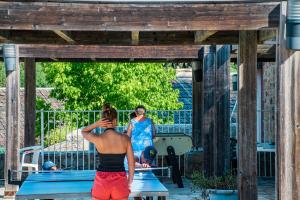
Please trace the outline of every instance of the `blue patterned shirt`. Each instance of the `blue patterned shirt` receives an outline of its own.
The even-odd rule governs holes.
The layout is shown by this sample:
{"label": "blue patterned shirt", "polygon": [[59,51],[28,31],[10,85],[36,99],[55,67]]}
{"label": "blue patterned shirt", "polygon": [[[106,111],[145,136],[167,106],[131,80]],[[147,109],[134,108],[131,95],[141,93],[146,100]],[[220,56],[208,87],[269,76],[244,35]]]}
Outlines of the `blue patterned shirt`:
{"label": "blue patterned shirt", "polygon": [[143,121],[137,121],[134,119],[131,120],[132,127],[131,140],[134,153],[134,154],[140,158],[140,156],[143,150],[148,146],[153,146],[153,131],[152,120],[149,118],[147,118]]}

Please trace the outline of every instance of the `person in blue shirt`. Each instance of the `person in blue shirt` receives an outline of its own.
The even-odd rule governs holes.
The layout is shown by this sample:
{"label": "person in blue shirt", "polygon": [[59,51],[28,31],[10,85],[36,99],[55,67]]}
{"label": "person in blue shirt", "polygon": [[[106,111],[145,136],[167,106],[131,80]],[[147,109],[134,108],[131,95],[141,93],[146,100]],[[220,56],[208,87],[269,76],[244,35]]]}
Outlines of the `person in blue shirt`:
{"label": "person in blue shirt", "polygon": [[42,168],[44,170],[49,170],[54,171],[58,170],[56,164],[51,161],[47,161],[43,163]]}
{"label": "person in blue shirt", "polygon": [[152,119],[146,117],[146,108],[141,105],[136,107],[135,111],[136,115],[136,117],[131,120],[128,127],[127,132],[127,134],[131,139],[133,150],[135,156],[136,162],[141,163],[141,156],[143,151],[149,146],[153,146],[153,140],[155,137],[156,133],[156,129]]}

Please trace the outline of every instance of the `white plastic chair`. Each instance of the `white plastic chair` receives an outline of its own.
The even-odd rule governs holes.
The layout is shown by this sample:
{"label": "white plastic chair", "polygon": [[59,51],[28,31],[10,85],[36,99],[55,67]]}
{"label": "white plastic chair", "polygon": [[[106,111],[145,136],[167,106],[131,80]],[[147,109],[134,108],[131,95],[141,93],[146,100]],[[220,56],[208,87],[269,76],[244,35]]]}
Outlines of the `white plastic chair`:
{"label": "white plastic chair", "polygon": [[[19,153],[22,154],[20,166],[21,175],[22,177],[22,171],[24,167],[28,168],[29,173],[33,168],[36,173],[39,169],[39,157],[43,147],[41,146],[32,146],[30,147],[26,147],[19,150]],[[27,163],[26,161],[25,163],[25,158],[30,156],[32,153],[32,157],[31,162]]]}

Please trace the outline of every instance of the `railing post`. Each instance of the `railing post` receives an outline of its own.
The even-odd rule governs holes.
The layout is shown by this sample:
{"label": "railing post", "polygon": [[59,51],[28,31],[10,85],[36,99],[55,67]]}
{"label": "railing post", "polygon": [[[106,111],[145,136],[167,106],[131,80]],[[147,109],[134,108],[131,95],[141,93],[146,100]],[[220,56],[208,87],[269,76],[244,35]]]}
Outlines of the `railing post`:
{"label": "railing post", "polygon": [[42,156],[42,165],[44,162],[44,110],[41,110],[41,139],[42,153],[41,158]]}

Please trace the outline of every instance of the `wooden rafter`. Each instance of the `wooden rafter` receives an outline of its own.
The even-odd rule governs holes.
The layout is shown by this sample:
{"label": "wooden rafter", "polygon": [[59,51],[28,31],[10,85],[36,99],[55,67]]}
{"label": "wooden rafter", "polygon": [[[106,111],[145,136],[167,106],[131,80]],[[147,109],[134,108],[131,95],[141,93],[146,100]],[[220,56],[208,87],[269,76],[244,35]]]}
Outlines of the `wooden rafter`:
{"label": "wooden rafter", "polygon": [[139,31],[132,31],[131,34],[131,40],[133,45],[138,45],[139,43]]}
{"label": "wooden rafter", "polygon": [[195,44],[201,44],[201,42],[202,42],[217,32],[218,31],[195,31],[194,36],[194,40]]}
{"label": "wooden rafter", "polygon": [[268,40],[275,39],[276,39],[276,30],[262,30],[258,32],[258,43],[262,43]]}
{"label": "wooden rafter", "polygon": [[72,38],[62,31],[58,30],[54,30],[53,32],[63,39],[70,44],[75,44],[76,42],[76,41],[72,39]]}

